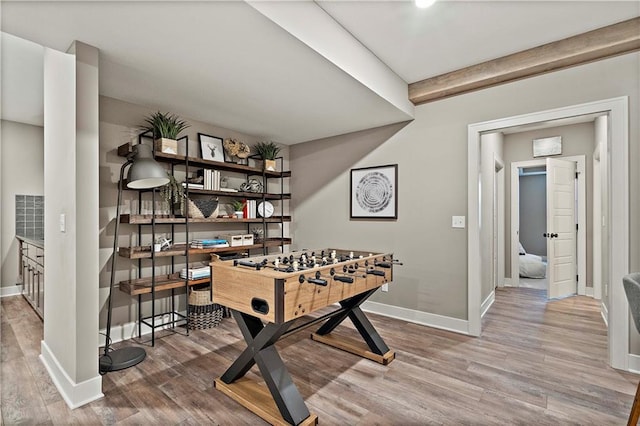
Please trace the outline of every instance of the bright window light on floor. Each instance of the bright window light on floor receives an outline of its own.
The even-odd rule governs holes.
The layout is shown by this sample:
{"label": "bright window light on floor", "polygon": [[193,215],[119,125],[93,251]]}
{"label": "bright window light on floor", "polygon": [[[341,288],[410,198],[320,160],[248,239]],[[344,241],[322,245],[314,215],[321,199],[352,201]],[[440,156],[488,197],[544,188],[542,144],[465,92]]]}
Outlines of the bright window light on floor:
{"label": "bright window light on floor", "polygon": [[427,8],[433,5],[436,1],[437,0],[415,0],[415,3],[418,8]]}

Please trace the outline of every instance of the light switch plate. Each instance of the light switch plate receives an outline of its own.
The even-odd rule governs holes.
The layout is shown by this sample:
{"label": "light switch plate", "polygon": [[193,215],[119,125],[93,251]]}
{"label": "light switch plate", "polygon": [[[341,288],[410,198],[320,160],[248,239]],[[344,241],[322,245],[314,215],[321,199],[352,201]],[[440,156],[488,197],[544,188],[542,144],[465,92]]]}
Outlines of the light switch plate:
{"label": "light switch plate", "polygon": [[388,283],[384,283],[383,285],[382,283],[381,290],[383,292],[388,292],[389,288],[389,284]]}
{"label": "light switch plate", "polygon": [[465,228],[465,216],[452,216],[452,228]]}
{"label": "light switch plate", "polygon": [[66,232],[66,215],[63,213],[61,213],[59,219],[59,226],[60,232]]}

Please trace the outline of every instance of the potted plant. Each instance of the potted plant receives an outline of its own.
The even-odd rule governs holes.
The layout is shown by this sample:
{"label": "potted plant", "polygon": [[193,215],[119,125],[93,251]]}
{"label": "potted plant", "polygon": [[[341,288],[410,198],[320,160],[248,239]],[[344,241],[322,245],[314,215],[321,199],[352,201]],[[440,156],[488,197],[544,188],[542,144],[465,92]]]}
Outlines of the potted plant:
{"label": "potted plant", "polygon": [[183,186],[179,183],[177,181],[173,175],[169,173],[166,173],[169,179],[168,183],[160,188],[160,194],[161,198],[165,201],[168,207],[169,214],[173,213],[173,208],[175,205],[179,205],[179,211],[182,213],[184,210],[184,190]]}
{"label": "potted plant", "polygon": [[270,142],[259,142],[255,145],[254,149],[257,154],[262,158],[264,170],[275,171],[276,169],[276,158],[281,149],[278,145],[273,142],[269,141]]}
{"label": "potted plant", "polygon": [[237,200],[233,200],[231,203],[233,210],[234,208],[234,213],[237,219],[243,219],[243,209],[245,205],[244,201]]}
{"label": "potted plant", "polygon": [[182,131],[190,126],[185,121],[175,115],[158,111],[146,117],[144,129],[153,133],[155,149],[165,153],[178,154],[177,143],[177,138]]}

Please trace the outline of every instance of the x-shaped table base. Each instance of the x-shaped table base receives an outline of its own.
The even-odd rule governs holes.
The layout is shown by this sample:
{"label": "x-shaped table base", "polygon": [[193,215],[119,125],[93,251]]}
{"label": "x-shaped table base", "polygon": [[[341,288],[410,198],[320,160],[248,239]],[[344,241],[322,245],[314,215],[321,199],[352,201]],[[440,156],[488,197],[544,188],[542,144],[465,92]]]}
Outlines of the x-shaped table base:
{"label": "x-shaped table base", "polygon": [[[215,387],[272,424],[308,425],[317,424],[317,417],[309,412],[300,393],[294,383],[276,349],[275,344],[280,338],[286,335],[288,330],[295,320],[279,324],[275,323],[263,324],[259,318],[232,309],[232,313],[248,346],[220,378],[215,381]],[[327,316],[328,320],[312,335],[313,339],[387,365],[395,356],[359,307],[376,289],[339,302],[343,308]],[[345,318],[350,318],[363,338],[366,345],[329,335]],[[272,398],[256,383],[243,377],[256,363]],[[296,327],[295,332],[302,327]]]}

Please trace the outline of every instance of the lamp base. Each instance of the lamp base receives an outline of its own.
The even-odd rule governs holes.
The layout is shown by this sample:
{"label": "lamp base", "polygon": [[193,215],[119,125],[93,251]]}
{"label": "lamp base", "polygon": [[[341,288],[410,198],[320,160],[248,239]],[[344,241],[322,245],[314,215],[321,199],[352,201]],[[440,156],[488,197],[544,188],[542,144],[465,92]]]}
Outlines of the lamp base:
{"label": "lamp base", "polygon": [[116,371],[128,368],[138,364],[144,360],[146,356],[146,351],[140,347],[126,347],[108,352],[108,354],[102,355],[99,359],[99,368],[101,375],[112,371]]}

